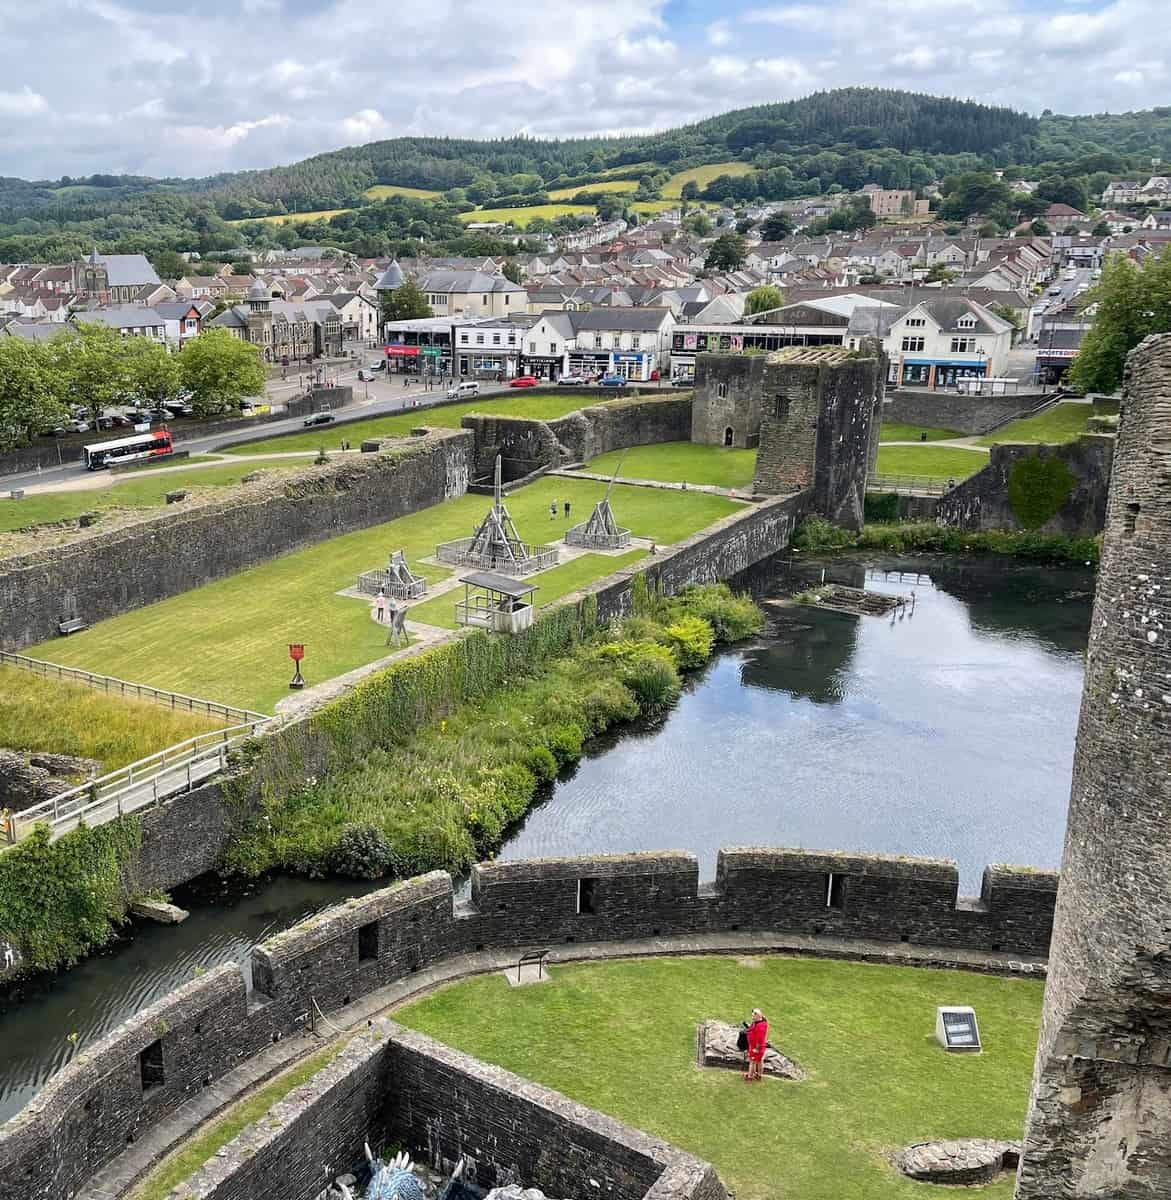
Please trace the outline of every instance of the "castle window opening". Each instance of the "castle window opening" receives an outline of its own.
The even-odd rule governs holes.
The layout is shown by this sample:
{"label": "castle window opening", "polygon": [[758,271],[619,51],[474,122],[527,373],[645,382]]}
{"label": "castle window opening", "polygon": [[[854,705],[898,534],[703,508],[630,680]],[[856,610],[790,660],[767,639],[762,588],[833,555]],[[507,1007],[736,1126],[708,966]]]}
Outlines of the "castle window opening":
{"label": "castle window opening", "polygon": [[144,1092],[165,1082],[162,1040],[156,1039],[140,1052],[139,1057],[141,1084]]}
{"label": "castle window opening", "polygon": [[788,418],[790,402],[788,396],[782,391],[778,391],[775,396],[774,407],[774,415],[776,420],[784,420]]}
{"label": "castle window opening", "polygon": [[728,390],[727,382],[719,382],[717,385],[717,398],[726,398]]}
{"label": "castle window opening", "polygon": [[578,915],[595,915],[597,911],[597,890],[598,880],[594,878],[580,878],[578,882],[577,901],[576,910]]}
{"label": "castle window opening", "polygon": [[374,960],[378,957],[379,940],[378,921],[373,921],[360,926],[358,930],[358,958],[360,962]]}
{"label": "castle window opening", "polygon": [[840,910],[844,908],[846,875],[832,872],[826,875],[826,893],[825,904],[827,908]]}
{"label": "castle window opening", "polygon": [[1141,505],[1137,502],[1128,502],[1126,506],[1124,518],[1124,535],[1128,537],[1133,536],[1136,530],[1137,518],[1141,510]]}
{"label": "castle window opening", "polygon": [[734,432],[732,427],[726,427],[724,434],[724,447],[732,447],[734,443]]}

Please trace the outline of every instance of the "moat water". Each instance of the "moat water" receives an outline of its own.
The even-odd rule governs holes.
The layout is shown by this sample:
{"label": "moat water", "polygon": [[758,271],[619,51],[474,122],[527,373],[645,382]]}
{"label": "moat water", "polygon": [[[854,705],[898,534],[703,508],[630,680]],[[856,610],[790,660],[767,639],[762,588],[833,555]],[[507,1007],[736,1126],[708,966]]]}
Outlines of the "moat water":
{"label": "moat water", "polygon": [[[1093,584],[1089,571],[1045,568],[1002,560],[851,557],[797,565],[753,581],[770,616],[762,638],[719,656],[695,678],[665,720],[596,740],[575,770],[561,778],[500,851],[503,858],[677,848],[698,854],[703,878],[713,877],[718,848],[749,843],[954,858],[960,865],[962,893],[978,894],[982,868],[993,861],[1055,867],[1060,859]],[[143,926],[107,952],[31,987],[0,1013],[0,1121],[15,1113],[76,1051],[92,1043],[124,1019],[198,973],[226,961],[245,961],[251,946],[315,910],[376,885],[277,878],[244,895],[226,896],[212,884],[174,896],[192,915],[179,927]],[[855,617],[799,606],[766,603],[818,579],[823,565],[831,579],[916,598],[913,610],[893,617]]]}

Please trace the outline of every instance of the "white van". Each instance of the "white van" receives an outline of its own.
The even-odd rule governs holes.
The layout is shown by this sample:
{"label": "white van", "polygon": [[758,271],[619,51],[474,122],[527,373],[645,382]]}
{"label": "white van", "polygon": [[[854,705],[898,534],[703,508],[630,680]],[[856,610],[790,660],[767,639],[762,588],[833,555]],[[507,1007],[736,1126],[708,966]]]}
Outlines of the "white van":
{"label": "white van", "polygon": [[465,381],[460,382],[449,388],[446,393],[447,399],[454,399],[472,397],[478,395],[480,391],[480,383],[477,381]]}

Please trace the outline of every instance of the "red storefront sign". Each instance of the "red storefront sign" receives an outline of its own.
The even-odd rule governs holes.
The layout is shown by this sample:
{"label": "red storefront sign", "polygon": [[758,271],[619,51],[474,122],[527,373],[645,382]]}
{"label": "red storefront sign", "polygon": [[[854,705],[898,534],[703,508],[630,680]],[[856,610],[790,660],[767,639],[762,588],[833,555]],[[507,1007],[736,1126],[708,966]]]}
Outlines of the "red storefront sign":
{"label": "red storefront sign", "polygon": [[386,357],[415,357],[419,355],[419,346],[395,345],[384,346]]}

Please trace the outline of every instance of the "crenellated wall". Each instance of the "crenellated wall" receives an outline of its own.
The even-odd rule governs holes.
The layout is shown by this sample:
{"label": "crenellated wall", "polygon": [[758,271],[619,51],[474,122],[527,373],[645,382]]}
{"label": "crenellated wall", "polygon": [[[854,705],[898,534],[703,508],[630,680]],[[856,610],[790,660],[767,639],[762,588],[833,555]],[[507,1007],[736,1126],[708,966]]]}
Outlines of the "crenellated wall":
{"label": "crenellated wall", "polygon": [[10,537],[21,549],[0,561],[0,649],[16,650],[57,635],[57,624],[66,613],[76,613],[90,624],[174,595],[320,541],[397,518],[466,492],[474,439],[466,432],[444,430],[385,444],[388,453],[345,457],[282,479],[264,479],[229,489],[210,501],[171,506],[135,518],[66,533],[59,528]]}
{"label": "crenellated wall", "polygon": [[[456,905],[450,876],[437,871],[337,905],[270,939],[252,952],[252,996],[237,966],[224,965],[159,1001],[88,1049],[55,1075],[32,1103],[0,1129],[0,1200],[68,1200],[85,1180],[157,1121],[271,1041],[304,1029],[315,1004],[326,1014],[455,956],[488,950],[757,930],[780,934],[821,935],[839,955],[845,939],[869,939],[921,948],[990,951],[1008,958],[1046,954],[1057,882],[1053,874],[1006,867],[989,867],[980,899],[958,898],[958,868],[951,862],[791,850],[744,849],[721,851],[715,883],[701,886],[696,856],[679,852],[487,863],[473,869],[471,903]],[[145,1087],[143,1056],[155,1043],[160,1082]]]}

